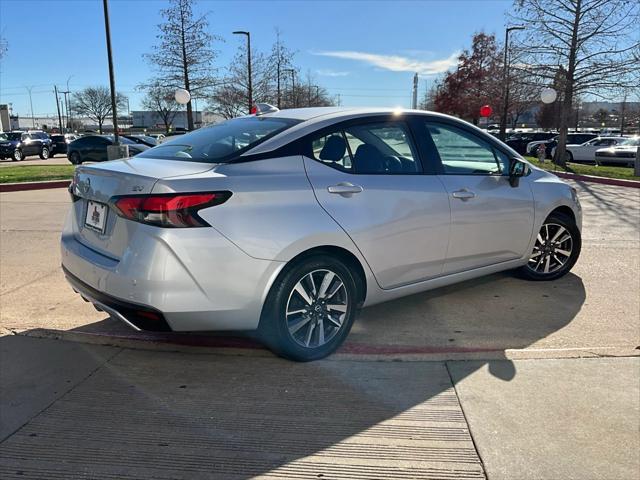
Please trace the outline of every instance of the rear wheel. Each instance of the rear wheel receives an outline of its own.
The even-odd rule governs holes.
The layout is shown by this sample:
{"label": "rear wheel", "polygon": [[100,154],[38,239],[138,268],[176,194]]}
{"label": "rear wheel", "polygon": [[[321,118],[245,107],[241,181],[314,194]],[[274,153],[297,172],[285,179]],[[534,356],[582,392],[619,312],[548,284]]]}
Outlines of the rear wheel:
{"label": "rear wheel", "polygon": [[270,291],[264,306],[260,327],[260,333],[263,340],[274,352],[286,358],[298,361],[309,361],[322,358],[332,353],[341,345],[351,329],[357,310],[357,289],[353,274],[348,267],[339,260],[326,255],[318,255],[303,259],[287,269]]}
{"label": "rear wheel", "polygon": [[48,159],[49,157],[49,148],[47,147],[43,147],[40,152],[39,157],[42,159]]}
{"label": "rear wheel", "polygon": [[572,218],[564,214],[555,212],[551,214],[544,222],[537,236],[533,251],[526,265],[520,268],[520,273],[526,278],[532,280],[553,280],[561,277],[568,273],[576,262],[579,256],[581,248],[581,234]]}
{"label": "rear wheel", "polygon": [[69,154],[69,158],[70,162],[74,165],[78,165],[82,163],[79,153],[74,151]]}

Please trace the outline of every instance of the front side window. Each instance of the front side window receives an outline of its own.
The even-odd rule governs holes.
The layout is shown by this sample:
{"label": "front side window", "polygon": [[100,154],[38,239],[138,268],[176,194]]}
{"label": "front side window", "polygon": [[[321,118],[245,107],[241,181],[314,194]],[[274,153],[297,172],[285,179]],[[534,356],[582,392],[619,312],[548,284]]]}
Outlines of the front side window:
{"label": "front side window", "polygon": [[406,125],[400,122],[378,122],[351,126],[314,138],[311,146],[313,158],[336,169],[355,174],[415,174],[421,171],[417,156]]}
{"label": "front side window", "polygon": [[252,147],[296,124],[297,120],[275,117],[262,117],[255,116],[237,118],[213,125],[201,128],[195,131],[175,137],[138,155],[138,157],[150,157],[157,159],[213,163],[227,163]]}
{"label": "front side window", "polygon": [[489,144],[472,133],[456,127],[437,123],[427,123],[427,129],[438,153],[442,164],[444,174],[459,175],[500,175],[508,172],[508,158]]}

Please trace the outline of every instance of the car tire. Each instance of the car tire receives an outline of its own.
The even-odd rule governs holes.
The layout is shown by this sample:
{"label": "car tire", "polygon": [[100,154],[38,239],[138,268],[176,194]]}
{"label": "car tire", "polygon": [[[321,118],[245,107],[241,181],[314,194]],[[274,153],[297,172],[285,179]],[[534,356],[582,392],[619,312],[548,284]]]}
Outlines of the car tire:
{"label": "car tire", "polygon": [[565,154],[565,162],[568,163],[573,162],[573,156],[572,152],[568,151],[566,151]]}
{"label": "car tire", "polygon": [[573,218],[560,212],[553,212],[544,222],[537,236],[533,250],[527,264],[519,269],[520,275],[526,279],[536,281],[543,281],[554,280],[567,274],[575,264],[580,254],[581,248],[581,234]]}
{"label": "car tire", "polygon": [[24,158],[23,152],[21,150],[17,149],[16,148],[12,154],[12,160],[18,162],[23,160]]}
{"label": "car tire", "polygon": [[327,255],[315,255],[304,258],[285,268],[271,288],[264,305],[260,323],[259,334],[263,342],[276,354],[294,361],[310,361],[323,358],[332,353],[341,345],[349,333],[358,310],[358,291],[354,275],[348,267],[338,259]]}
{"label": "car tire", "polygon": [[48,147],[43,147],[40,152],[39,155],[40,158],[44,160],[48,159],[49,158],[49,154],[50,152]]}
{"label": "car tire", "polygon": [[69,155],[69,161],[74,165],[78,165],[82,164],[82,161],[78,152],[71,152]]}

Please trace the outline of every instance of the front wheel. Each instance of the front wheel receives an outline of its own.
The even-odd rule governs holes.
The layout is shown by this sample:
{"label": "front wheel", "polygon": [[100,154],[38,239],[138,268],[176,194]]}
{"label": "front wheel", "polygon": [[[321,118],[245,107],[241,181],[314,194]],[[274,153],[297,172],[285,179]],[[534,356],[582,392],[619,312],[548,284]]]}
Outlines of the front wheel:
{"label": "front wheel", "polygon": [[520,272],[526,279],[540,281],[557,279],[569,272],[578,259],[581,248],[581,234],[572,218],[564,214],[555,212],[551,214],[544,222],[537,236],[533,250],[527,264],[520,268]]}
{"label": "front wheel", "polygon": [[260,333],[263,340],[274,352],[286,358],[298,361],[309,361],[323,358],[335,351],[343,342],[347,336],[355,319],[358,303],[357,289],[353,274],[347,266],[339,260],[324,254],[303,259],[287,269],[283,275],[272,288],[265,303],[260,325]]}
{"label": "front wheel", "polygon": [[19,161],[23,160],[24,157],[22,151],[18,149],[15,149],[12,155],[12,160],[15,161]]}

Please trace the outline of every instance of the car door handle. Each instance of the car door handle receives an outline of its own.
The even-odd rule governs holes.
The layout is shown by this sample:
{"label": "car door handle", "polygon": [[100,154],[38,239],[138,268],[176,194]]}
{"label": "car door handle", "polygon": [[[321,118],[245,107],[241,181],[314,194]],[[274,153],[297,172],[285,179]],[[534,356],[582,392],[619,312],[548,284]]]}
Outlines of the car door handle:
{"label": "car door handle", "polygon": [[333,194],[337,194],[341,195],[345,197],[350,197],[354,194],[363,192],[363,187],[346,182],[342,182],[336,185],[330,186],[327,189],[329,193]]}
{"label": "car door handle", "polygon": [[470,199],[476,197],[475,193],[466,189],[462,189],[457,191],[452,192],[452,196],[459,199],[464,200]]}

